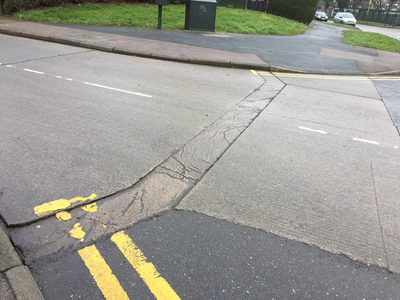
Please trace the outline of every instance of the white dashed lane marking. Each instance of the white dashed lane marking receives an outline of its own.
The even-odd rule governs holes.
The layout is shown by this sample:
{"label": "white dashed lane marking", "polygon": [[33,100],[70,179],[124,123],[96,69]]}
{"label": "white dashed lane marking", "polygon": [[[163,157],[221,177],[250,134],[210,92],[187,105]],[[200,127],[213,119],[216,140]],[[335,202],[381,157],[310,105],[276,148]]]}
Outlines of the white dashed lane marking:
{"label": "white dashed lane marking", "polygon": [[380,145],[380,143],[374,141],[363,139],[357,138],[353,138],[353,140],[367,143],[378,145]]}
{"label": "white dashed lane marking", "polygon": [[150,95],[148,95],[134,92],[125,90],[123,90],[111,87],[101,85],[92,83],[84,82],[84,84],[96,87],[112,90],[125,93],[132,94],[145,97],[153,97]]}
{"label": "white dashed lane marking", "polygon": [[37,71],[29,69],[23,69],[24,71],[33,73],[37,74],[44,75],[44,72]]}
{"label": "white dashed lane marking", "polygon": [[299,126],[299,130],[300,129],[313,132],[324,134],[328,134],[327,133],[326,131],[319,130],[315,130],[310,128]]}
{"label": "white dashed lane marking", "polygon": [[[328,132],[321,130],[314,129],[306,127],[301,126],[297,127],[302,130],[308,131],[316,133],[318,133],[326,135],[328,134]],[[352,140],[359,142],[363,142],[366,143],[380,146],[381,145],[379,142],[365,139],[353,137]],[[394,147],[396,149],[400,148],[396,145]]]}
{"label": "white dashed lane marking", "polygon": [[[46,74],[49,76],[53,77],[53,76],[58,79],[63,79],[67,81],[71,81],[80,82],[91,86],[110,90],[134,95],[138,96],[151,98],[153,96],[146,94],[140,93],[116,88],[102,85],[93,83],[85,82],[74,80],[70,78],[59,76],[50,75]],[[40,71],[29,69],[23,69],[23,71],[24,71],[40,75],[45,75],[45,73]],[[10,65],[6,65],[6,67],[11,68],[17,68],[14,66]]]}

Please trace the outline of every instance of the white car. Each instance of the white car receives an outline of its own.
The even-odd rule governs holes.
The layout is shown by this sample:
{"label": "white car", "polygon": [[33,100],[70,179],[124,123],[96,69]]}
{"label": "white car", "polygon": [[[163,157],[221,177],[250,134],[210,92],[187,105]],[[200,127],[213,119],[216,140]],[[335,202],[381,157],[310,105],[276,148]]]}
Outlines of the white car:
{"label": "white car", "polygon": [[356,22],[357,22],[353,14],[345,12],[339,12],[335,15],[334,19],[334,23],[339,23],[349,25],[356,26]]}

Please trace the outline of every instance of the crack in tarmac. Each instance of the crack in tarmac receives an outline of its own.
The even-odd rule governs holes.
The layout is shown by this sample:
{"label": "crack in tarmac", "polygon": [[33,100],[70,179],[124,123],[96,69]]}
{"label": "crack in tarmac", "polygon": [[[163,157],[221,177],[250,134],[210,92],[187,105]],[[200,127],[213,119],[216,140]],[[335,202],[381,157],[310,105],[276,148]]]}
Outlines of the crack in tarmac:
{"label": "crack in tarmac", "polygon": [[[17,248],[21,250],[26,264],[30,265],[40,263],[44,260],[57,259],[63,251],[68,253],[85,247],[105,238],[118,231],[157,216],[173,209],[204,176],[207,172],[268,105],[280,92],[284,86],[281,82],[271,86],[265,81],[255,90],[181,147],[178,151],[174,153],[137,182],[129,187],[97,200],[98,210],[94,212],[85,212],[78,206],[73,208],[69,211],[72,217],[70,221],[60,221],[48,214],[46,219],[39,220],[27,226],[18,227],[11,231],[10,235]],[[70,236],[69,231],[78,221],[86,235],[81,241]]]}

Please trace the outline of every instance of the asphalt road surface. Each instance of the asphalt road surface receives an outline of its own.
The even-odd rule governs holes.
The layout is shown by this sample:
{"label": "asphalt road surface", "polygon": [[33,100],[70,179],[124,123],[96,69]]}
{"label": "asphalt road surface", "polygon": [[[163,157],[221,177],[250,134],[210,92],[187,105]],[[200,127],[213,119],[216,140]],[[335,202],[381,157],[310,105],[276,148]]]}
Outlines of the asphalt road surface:
{"label": "asphalt road surface", "polygon": [[[399,217],[400,209],[398,205],[400,148],[398,109],[399,76],[355,77],[283,74],[187,65],[98,52],[8,36],[0,36],[1,143],[0,148],[0,215],[11,227],[10,235],[47,299],[318,299],[396,299],[400,293]],[[63,215],[53,216],[58,211],[68,212]]]}
{"label": "asphalt road surface", "polygon": [[132,185],[187,141],[262,84],[262,79],[242,70],[211,68],[194,68],[184,64],[168,63],[115,55],[29,40],[29,48],[26,40],[8,36],[1,36],[2,51],[1,58],[2,123],[0,128],[3,141],[0,157],[1,164],[2,200],[0,204],[0,211],[8,224],[20,224],[35,221],[34,207],[52,200],[79,197],[88,197],[93,194],[100,198]]}
{"label": "asphalt road surface", "polygon": [[342,35],[335,26],[330,26],[317,22],[313,22],[313,26],[302,34],[293,36],[268,36],[241,34],[217,33],[213,34],[201,32],[169,31],[162,31],[125,28],[114,28],[110,27],[94,26],[51,24],[50,25],[67,27],[81,29],[89,31],[155,40],[193,46],[196,46],[240,53],[249,53],[254,54],[271,65],[306,71],[308,72],[327,73],[362,73],[355,60],[346,59],[348,57],[340,57],[321,51],[324,49],[333,49],[347,53],[347,55],[358,54],[374,57],[377,54],[356,50],[354,46],[341,43]]}

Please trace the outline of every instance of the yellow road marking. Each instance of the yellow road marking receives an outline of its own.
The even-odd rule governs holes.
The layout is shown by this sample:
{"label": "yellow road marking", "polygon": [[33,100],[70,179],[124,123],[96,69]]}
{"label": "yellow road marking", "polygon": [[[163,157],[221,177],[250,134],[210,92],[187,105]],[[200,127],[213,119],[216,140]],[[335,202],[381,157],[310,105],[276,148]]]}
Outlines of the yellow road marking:
{"label": "yellow road marking", "polygon": [[97,210],[97,206],[96,202],[89,204],[85,206],[80,207],[83,208],[81,209],[87,212],[96,212]]}
{"label": "yellow road marking", "polygon": [[274,75],[279,77],[296,78],[320,79],[333,80],[359,81],[364,81],[368,80],[377,81],[400,81],[400,76],[376,76],[360,75],[356,76],[342,75],[333,75],[301,74],[292,73],[274,72],[270,72],[249,70],[255,75],[270,76]]}
{"label": "yellow road marking", "polygon": [[63,211],[64,212],[60,212],[56,214],[56,218],[59,220],[66,221],[71,219],[72,218],[70,213]]}
{"label": "yellow road marking", "polygon": [[273,76],[271,72],[265,71],[260,71],[250,70],[250,72],[251,72],[255,75],[271,76]]}
{"label": "yellow road marking", "polygon": [[54,211],[61,210],[67,208],[73,203],[78,201],[82,201],[91,200],[97,197],[97,195],[96,194],[92,194],[92,195],[86,198],[80,197],[76,197],[69,200],[65,199],[60,199],[56,200],[34,207],[34,210],[35,214],[39,215]]}
{"label": "yellow road marking", "polygon": [[155,297],[159,300],[169,300],[180,299],[179,297],[166,281],[161,276],[157,271],[155,267],[152,263],[146,261],[147,258],[144,255],[127,235],[122,231],[113,235],[111,239],[118,247],[130,263],[147,285]]}
{"label": "yellow road marking", "polygon": [[81,249],[78,252],[97,284],[104,296],[108,300],[130,300],[126,293],[121,286],[118,280],[112,272],[110,268],[105,261],[97,249],[95,245]]}
{"label": "yellow road marking", "polygon": [[71,237],[78,239],[82,239],[87,234],[82,230],[82,226],[81,228],[80,223],[76,223],[74,226],[74,228],[69,231]]}

